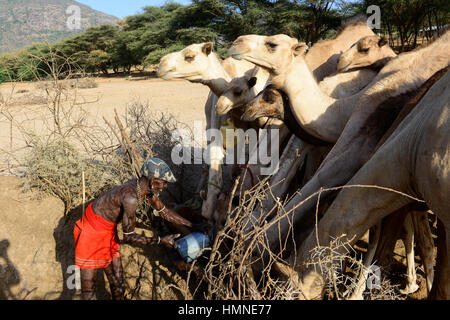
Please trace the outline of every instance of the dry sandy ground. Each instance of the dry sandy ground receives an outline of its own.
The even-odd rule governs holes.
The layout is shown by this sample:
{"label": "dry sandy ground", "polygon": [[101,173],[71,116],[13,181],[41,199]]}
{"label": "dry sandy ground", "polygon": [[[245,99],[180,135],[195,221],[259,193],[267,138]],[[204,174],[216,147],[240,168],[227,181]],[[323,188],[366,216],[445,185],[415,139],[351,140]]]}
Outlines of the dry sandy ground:
{"label": "dry sandy ground", "polygon": [[[73,230],[75,222],[81,217],[82,207],[73,210],[67,217],[63,216],[63,205],[61,201],[52,197],[37,199],[35,194],[23,193],[21,186],[22,180],[13,176],[7,177],[3,176],[0,180],[0,248],[0,300],[7,299],[80,299],[80,291],[69,284],[75,284],[70,266],[74,264],[74,249]],[[179,299],[184,298],[186,284],[182,278],[177,272],[170,258],[171,253],[164,246],[137,246],[121,245],[121,251],[128,298],[135,299]],[[106,278],[100,270],[97,283],[97,299],[110,299],[109,288]],[[148,237],[153,235],[147,230],[137,229],[138,233],[144,232]],[[191,296],[188,290],[186,298]]]}
{"label": "dry sandy ground", "polygon": [[[0,207],[0,299],[79,299],[79,291],[71,290],[67,285],[70,275],[67,268],[74,263],[74,246],[72,233],[75,221],[81,217],[82,209],[77,207],[68,217],[63,217],[63,205],[61,201],[52,197],[39,200],[31,194],[23,192],[21,179],[8,175],[7,159],[12,160],[7,154],[11,151],[16,155],[20,155],[25,142],[22,134],[4,117],[0,117]],[[149,102],[152,111],[159,111],[172,114],[177,120],[192,127],[195,120],[204,121],[204,105],[209,91],[208,87],[183,81],[166,81],[155,79],[140,81],[132,81],[121,78],[100,78],[95,80],[99,87],[91,89],[79,89],[77,102],[96,101],[81,105],[89,114],[89,122],[105,125],[103,117],[113,122],[115,108],[120,116],[124,116],[128,105],[133,101]],[[184,282],[175,270],[166,249],[161,247],[134,247],[123,245],[121,251],[124,258],[125,275],[129,297],[135,299],[179,299],[185,297],[180,291],[172,287],[185,287]],[[37,89],[37,83],[20,83],[15,85],[13,94],[11,94],[12,85],[6,84],[0,85],[0,92],[4,98],[11,98],[12,105],[8,109],[14,120],[14,124],[19,124],[38,133],[45,133],[49,125],[41,120],[48,116],[48,110],[39,98],[44,93],[42,89]],[[97,298],[102,299],[109,298],[108,287],[104,276],[99,277]],[[166,288],[169,284],[173,289]]]}

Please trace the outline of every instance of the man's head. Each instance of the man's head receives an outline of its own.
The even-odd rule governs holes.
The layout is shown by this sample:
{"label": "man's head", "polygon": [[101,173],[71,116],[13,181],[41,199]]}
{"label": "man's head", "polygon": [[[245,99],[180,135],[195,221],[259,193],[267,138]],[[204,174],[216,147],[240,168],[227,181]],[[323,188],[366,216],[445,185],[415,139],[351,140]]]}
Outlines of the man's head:
{"label": "man's head", "polygon": [[159,194],[162,190],[166,188],[168,183],[176,182],[176,179],[173,174],[169,167],[163,160],[156,158],[151,158],[146,161],[143,165],[141,169],[141,175],[147,177],[150,183],[150,187],[155,194]]}

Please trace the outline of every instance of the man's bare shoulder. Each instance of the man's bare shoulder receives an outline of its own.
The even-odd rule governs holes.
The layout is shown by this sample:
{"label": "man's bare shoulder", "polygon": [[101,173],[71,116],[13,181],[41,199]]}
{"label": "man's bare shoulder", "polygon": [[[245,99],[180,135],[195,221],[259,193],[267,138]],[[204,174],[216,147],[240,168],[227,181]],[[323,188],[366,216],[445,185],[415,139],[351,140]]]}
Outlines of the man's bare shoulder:
{"label": "man's bare shoulder", "polygon": [[118,187],[119,188],[118,193],[120,194],[121,198],[122,201],[127,204],[136,204],[137,202],[137,185],[135,180],[131,180]]}

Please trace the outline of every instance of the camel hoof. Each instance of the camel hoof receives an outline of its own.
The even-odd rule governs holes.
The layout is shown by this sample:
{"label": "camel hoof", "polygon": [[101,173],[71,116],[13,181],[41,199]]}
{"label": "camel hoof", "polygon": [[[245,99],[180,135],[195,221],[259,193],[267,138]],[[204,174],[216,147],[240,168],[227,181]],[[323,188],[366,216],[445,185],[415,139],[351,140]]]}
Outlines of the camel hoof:
{"label": "camel hoof", "polygon": [[405,289],[400,289],[400,293],[403,294],[410,294],[416,292],[419,288],[419,286],[415,283],[414,283],[410,285],[406,285]]}
{"label": "camel hoof", "polygon": [[349,300],[364,300],[362,292],[361,294],[352,295],[352,296],[347,299]]}

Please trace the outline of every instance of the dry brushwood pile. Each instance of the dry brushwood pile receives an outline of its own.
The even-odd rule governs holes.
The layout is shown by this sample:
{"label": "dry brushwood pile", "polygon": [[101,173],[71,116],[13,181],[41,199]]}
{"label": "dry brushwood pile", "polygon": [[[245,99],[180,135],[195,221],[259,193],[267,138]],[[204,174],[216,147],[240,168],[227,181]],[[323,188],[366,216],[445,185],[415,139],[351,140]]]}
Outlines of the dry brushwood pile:
{"label": "dry brushwood pile", "polygon": [[[208,148],[212,161],[204,165],[174,164],[171,151],[181,142],[172,138],[175,129],[191,129],[167,113],[153,112],[150,104],[133,101],[122,115],[115,110],[113,117],[102,117],[100,123],[91,123],[85,106],[92,102],[77,98],[80,89],[98,87],[92,80],[74,80],[75,73],[58,74],[55,64],[65,59],[48,60],[50,82],[40,83],[41,95],[36,104],[46,105],[39,113],[31,107],[28,116],[38,120],[46,130],[39,132],[26,127],[10,110],[18,102],[4,94],[0,100],[3,121],[19,132],[25,142],[22,149],[6,153],[9,173],[24,177],[24,188],[42,198],[50,195],[62,202],[64,217],[55,229],[56,249],[62,270],[73,260],[73,243],[66,239],[58,242],[70,229],[87,202],[106,190],[137,176],[142,163],[150,157],[159,157],[168,163],[177,178],[177,183],[169,187],[162,198],[176,210],[184,210],[208,222],[211,247],[189,264],[180,264],[176,250],[125,247],[124,261],[128,299],[333,299],[337,300],[388,299],[450,299],[450,224],[449,179],[450,79],[449,69],[450,32],[445,32],[431,42],[413,51],[396,55],[384,40],[367,27],[365,21],[357,20],[344,25],[334,38],[309,46],[285,35],[266,36],[244,35],[235,40],[229,51],[230,57],[224,60],[218,57],[211,42],[196,44],[162,57],[157,74],[162,80],[183,79],[206,86],[210,89],[205,106],[206,129],[220,129],[224,123],[233,123],[237,129],[260,131],[259,146],[247,150],[247,164],[223,164],[224,154],[240,144],[207,141],[217,148]],[[145,208],[136,213],[142,232],[170,233],[172,227],[149,215]],[[270,156],[278,162],[278,168],[267,176],[266,164],[249,162],[272,148],[272,143],[277,145],[280,154]],[[30,288],[16,292],[0,287],[5,298],[27,298]],[[65,290],[58,297],[75,298],[75,291]],[[9,245],[5,242],[0,248],[6,253]],[[17,286],[12,275],[6,280]]]}

